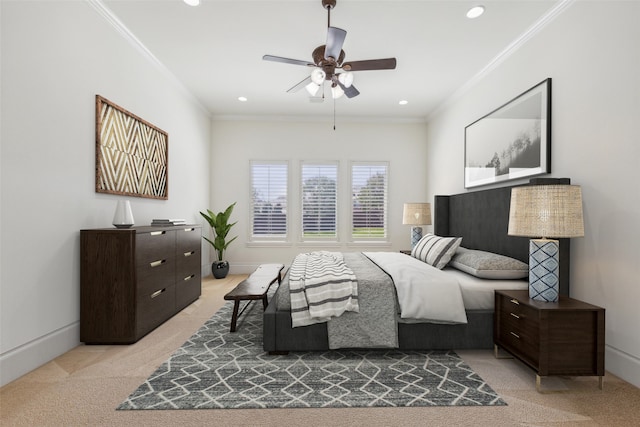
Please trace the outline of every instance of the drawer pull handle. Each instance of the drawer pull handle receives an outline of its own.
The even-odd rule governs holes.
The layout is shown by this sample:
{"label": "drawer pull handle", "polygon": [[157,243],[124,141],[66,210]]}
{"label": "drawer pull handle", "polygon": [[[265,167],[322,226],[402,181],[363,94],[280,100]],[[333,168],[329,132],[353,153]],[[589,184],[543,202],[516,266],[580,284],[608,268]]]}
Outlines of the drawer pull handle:
{"label": "drawer pull handle", "polygon": [[188,252],[185,252],[184,255],[186,257],[188,257],[196,253],[194,252],[196,251],[192,251]]}
{"label": "drawer pull handle", "polygon": [[165,231],[154,231],[150,233],[151,236],[155,236],[165,234]]}
{"label": "drawer pull handle", "polygon": [[510,334],[519,339],[520,339],[520,336],[517,334],[513,332],[510,332]]}
{"label": "drawer pull handle", "polygon": [[155,267],[159,266],[165,263],[167,261],[163,259],[164,260],[159,260],[151,262],[150,265],[152,268]]}
{"label": "drawer pull handle", "polygon": [[186,277],[182,280],[186,281],[190,280],[195,277],[195,274],[193,274],[191,275]]}
{"label": "drawer pull handle", "polygon": [[518,300],[514,299],[511,299],[510,302],[514,304],[519,305],[519,304]]}
{"label": "drawer pull handle", "polygon": [[184,231],[186,232],[190,232],[195,230],[195,227],[191,227],[193,228],[185,228]]}
{"label": "drawer pull handle", "polygon": [[511,315],[512,316],[517,319],[520,319],[520,316],[519,316],[514,313],[510,313]]}
{"label": "drawer pull handle", "polygon": [[151,296],[152,299],[158,296],[163,293],[166,289],[164,288],[154,292]]}

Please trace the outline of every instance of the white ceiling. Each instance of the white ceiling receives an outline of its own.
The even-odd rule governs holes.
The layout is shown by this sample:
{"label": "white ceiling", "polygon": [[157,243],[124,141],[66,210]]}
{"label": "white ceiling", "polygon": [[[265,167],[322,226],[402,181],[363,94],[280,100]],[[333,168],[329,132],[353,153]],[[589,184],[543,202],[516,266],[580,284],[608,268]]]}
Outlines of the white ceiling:
{"label": "white ceiling", "polygon": [[[191,7],[178,0],[93,0],[110,13],[163,64],[214,117],[233,116],[333,116],[334,103],[329,96],[323,103],[311,103],[305,89],[293,94],[285,91],[309,75],[310,68],[261,60],[264,54],[311,61],[311,52],[326,40],[327,12],[318,0],[202,0],[201,6]],[[354,86],[362,93],[353,99],[342,97],[335,102],[336,114],[342,116],[409,120],[423,119],[495,60],[545,18],[560,1],[554,0],[470,0],[415,0],[411,1],[339,0],[331,13],[331,25],[345,29],[348,33],[343,47],[346,61],[397,57],[397,69],[355,72]],[[465,12],[476,3],[486,6],[486,14],[474,20],[466,19]],[[248,98],[248,102],[238,102],[239,95]],[[397,104],[402,98],[410,102],[403,106]]]}

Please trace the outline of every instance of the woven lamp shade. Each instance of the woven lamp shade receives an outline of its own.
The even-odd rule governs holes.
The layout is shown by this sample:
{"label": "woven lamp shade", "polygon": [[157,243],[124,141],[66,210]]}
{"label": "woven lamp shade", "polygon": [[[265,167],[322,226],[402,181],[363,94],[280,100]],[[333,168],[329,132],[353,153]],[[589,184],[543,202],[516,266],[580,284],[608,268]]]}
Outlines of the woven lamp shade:
{"label": "woven lamp shade", "polygon": [[567,238],[584,236],[584,231],[581,187],[574,185],[533,185],[512,188],[508,230],[508,235],[516,236],[552,238]]}
{"label": "woven lamp shade", "polygon": [[403,225],[431,225],[431,211],[429,203],[405,203],[403,211]]}

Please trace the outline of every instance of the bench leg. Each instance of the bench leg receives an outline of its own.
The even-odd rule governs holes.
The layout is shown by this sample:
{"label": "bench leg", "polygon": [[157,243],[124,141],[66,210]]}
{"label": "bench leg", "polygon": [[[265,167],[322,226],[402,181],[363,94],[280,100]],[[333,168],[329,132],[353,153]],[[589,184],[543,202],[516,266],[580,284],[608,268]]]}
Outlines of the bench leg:
{"label": "bench leg", "polygon": [[234,302],[234,306],[232,316],[230,328],[230,332],[235,332],[236,330],[238,315],[240,301],[239,300],[235,300]]}
{"label": "bench leg", "polygon": [[266,294],[265,295],[262,299],[263,305],[263,309],[265,309],[265,311],[268,305],[268,300]]}

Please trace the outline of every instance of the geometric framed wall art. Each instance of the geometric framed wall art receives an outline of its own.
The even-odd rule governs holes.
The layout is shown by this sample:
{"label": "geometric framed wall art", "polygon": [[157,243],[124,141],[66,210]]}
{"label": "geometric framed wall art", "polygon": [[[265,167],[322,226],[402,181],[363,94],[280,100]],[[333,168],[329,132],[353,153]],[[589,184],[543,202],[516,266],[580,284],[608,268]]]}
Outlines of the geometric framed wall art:
{"label": "geometric framed wall art", "polygon": [[95,192],[168,200],[168,134],[160,129],[101,96],[96,94],[96,175]]}
{"label": "geometric framed wall art", "polygon": [[464,187],[468,188],[543,174],[551,172],[551,77],[541,82],[495,110],[465,127]]}

